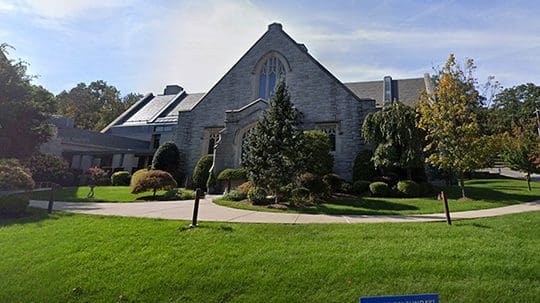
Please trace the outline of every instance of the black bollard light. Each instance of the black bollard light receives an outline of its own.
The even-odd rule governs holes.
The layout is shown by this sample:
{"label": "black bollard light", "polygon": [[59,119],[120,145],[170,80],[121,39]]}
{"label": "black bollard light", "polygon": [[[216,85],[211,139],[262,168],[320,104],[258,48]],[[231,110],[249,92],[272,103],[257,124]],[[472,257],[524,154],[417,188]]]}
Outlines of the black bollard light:
{"label": "black bollard light", "polygon": [[197,221],[199,205],[200,197],[202,194],[202,192],[200,188],[197,188],[196,191],[196,195],[194,205],[193,213],[192,222],[189,226],[189,228],[192,228],[197,227]]}

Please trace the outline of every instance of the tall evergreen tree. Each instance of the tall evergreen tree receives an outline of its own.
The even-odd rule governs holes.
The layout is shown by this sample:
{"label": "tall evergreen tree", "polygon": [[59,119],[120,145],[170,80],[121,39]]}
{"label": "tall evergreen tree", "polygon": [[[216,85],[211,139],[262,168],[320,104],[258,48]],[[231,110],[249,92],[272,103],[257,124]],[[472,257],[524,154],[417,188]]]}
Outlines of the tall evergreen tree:
{"label": "tall evergreen tree", "polygon": [[275,93],[270,102],[269,108],[257,123],[255,131],[248,139],[244,148],[245,152],[243,156],[243,164],[248,172],[248,177],[256,186],[264,188],[270,193],[274,194],[276,203],[279,202],[280,188],[292,182],[294,178],[302,172],[302,155],[299,150],[299,146],[302,142],[302,132],[298,129],[299,119],[299,113],[293,106],[290,100],[290,96],[284,83],[280,82],[276,88]]}
{"label": "tall evergreen tree", "polygon": [[182,180],[184,176],[182,170],[182,161],[180,152],[177,146],[174,142],[170,141],[160,145],[153,158],[152,163],[152,169],[165,171],[169,173],[174,177],[178,184],[181,184]]}

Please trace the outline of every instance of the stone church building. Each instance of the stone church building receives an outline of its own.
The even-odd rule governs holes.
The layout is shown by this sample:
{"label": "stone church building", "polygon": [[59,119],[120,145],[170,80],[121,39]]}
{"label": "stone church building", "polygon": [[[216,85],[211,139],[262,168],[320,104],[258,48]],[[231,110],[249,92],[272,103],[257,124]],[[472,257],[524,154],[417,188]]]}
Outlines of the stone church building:
{"label": "stone church building", "polygon": [[352,179],[352,169],[355,156],[361,150],[367,148],[361,137],[361,126],[366,115],[379,109],[387,103],[398,100],[410,105],[418,99],[419,93],[429,83],[428,76],[413,79],[395,80],[388,76],[379,81],[344,83],[338,79],[311,55],[305,45],[295,42],[283,29],[281,24],[269,24],[268,29],[221,79],[206,93],[188,93],[180,86],[169,84],[162,95],[149,94],[135,104],[103,130],[103,134],[146,141],[148,148],[127,157],[134,160],[129,163],[114,163],[120,168],[132,171],[149,164],[153,153],[160,143],[171,140],[175,142],[186,158],[186,172],[190,174],[199,159],[206,154],[214,154],[214,171],[218,173],[225,168],[236,168],[241,166],[242,145],[251,133],[258,119],[268,107],[268,103],[278,82],[285,81],[293,103],[303,116],[301,126],[304,130],[319,129],[328,134],[331,140],[335,158],[334,171],[347,180]]}

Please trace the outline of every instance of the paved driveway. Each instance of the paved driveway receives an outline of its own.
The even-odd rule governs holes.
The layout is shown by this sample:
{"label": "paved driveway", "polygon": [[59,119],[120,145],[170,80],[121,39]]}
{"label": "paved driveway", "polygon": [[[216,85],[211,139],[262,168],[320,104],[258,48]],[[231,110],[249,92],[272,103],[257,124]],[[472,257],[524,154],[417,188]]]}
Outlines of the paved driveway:
{"label": "paved driveway", "polygon": [[[216,205],[211,201],[217,196],[210,196],[201,200],[198,219],[202,221],[236,222],[255,223],[288,223],[292,224],[315,223],[372,223],[395,222],[428,222],[445,221],[445,214],[399,215],[324,215],[264,212],[236,209]],[[194,203],[193,199],[183,201],[152,202],[118,203],[54,202],[54,210],[64,211],[85,214],[153,218],[191,220]],[[497,208],[451,213],[452,220],[456,220],[489,217],[540,210],[540,200],[537,201]],[[47,201],[32,201],[30,205],[36,207],[47,208]]]}

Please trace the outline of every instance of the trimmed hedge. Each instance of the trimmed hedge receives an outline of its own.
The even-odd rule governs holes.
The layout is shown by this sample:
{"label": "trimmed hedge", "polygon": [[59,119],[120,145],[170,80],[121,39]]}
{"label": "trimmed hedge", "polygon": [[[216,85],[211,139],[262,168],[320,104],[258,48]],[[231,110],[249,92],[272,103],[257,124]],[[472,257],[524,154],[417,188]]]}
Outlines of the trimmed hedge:
{"label": "trimmed hedge", "polygon": [[0,159],[0,191],[27,190],[32,189],[35,185],[30,173],[27,169],[20,164],[18,160],[14,159]]}
{"label": "trimmed hedge", "polygon": [[111,177],[111,185],[116,186],[128,186],[130,185],[131,177],[130,173],[127,171],[120,171],[113,173]]}
{"label": "trimmed hedge", "polygon": [[238,190],[233,190],[223,196],[224,201],[225,200],[232,201],[240,201],[246,199],[246,195],[240,191]]}
{"label": "trimmed hedge", "polygon": [[420,188],[419,184],[413,181],[409,180],[405,180],[403,181],[399,181],[397,184],[397,189],[400,195],[401,196],[411,198],[420,196]]}
{"label": "trimmed hedge", "polygon": [[213,163],[213,156],[207,155],[202,157],[197,163],[193,171],[192,178],[193,182],[192,186],[194,189],[199,188],[204,190],[206,187],[210,172],[210,168],[212,167]]}
{"label": "trimmed hedge", "polygon": [[184,178],[184,175],[182,171],[182,160],[181,154],[177,146],[174,142],[170,141],[162,144],[156,151],[152,160],[152,169],[165,171],[169,173],[174,177],[177,182],[182,182]]}
{"label": "trimmed hedge", "polygon": [[370,192],[371,192],[373,196],[378,197],[387,197],[391,195],[391,189],[387,183],[381,182],[374,182],[369,185]]}
{"label": "trimmed hedge", "polygon": [[253,204],[258,205],[264,205],[268,204],[268,200],[266,198],[266,191],[263,189],[259,187],[254,187],[249,190],[248,194],[248,198]]}
{"label": "trimmed hedge", "polygon": [[221,171],[217,178],[217,179],[221,181],[226,180],[238,180],[247,179],[247,172],[244,168],[232,169],[228,168]]}
{"label": "trimmed hedge", "polygon": [[360,181],[355,181],[352,186],[352,189],[353,193],[358,194],[362,194],[369,191],[370,187],[370,182],[368,181],[358,180]]}

